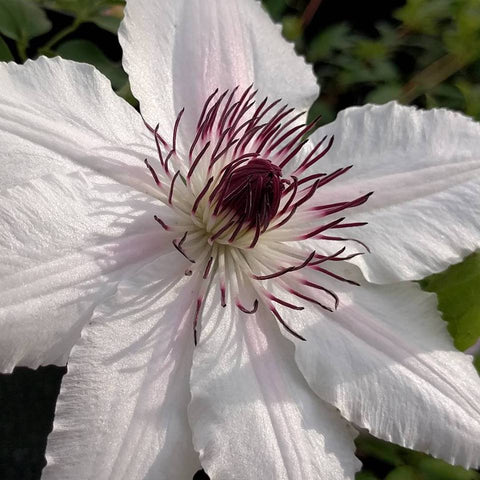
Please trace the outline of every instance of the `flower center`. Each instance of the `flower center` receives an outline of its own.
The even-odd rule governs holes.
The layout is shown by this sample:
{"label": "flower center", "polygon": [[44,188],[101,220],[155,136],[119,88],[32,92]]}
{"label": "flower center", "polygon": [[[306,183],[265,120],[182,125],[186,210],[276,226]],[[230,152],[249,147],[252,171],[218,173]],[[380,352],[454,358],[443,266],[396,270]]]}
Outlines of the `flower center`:
{"label": "flower center", "polygon": [[241,230],[255,229],[255,244],[261,233],[265,232],[271,221],[277,213],[282,196],[283,186],[280,168],[267,159],[256,158],[245,162],[233,162],[227,166],[220,179],[217,186],[210,196],[210,200],[214,206],[213,214],[217,216],[225,215],[228,219],[230,211],[234,218],[229,221],[231,233],[229,240],[233,242]]}
{"label": "flower center", "polygon": [[237,88],[219,95],[217,90],[206,100],[189,147],[185,152],[177,148],[177,138],[183,110],[179,114],[174,126],[172,142],[168,142],[159,134],[158,129],[145,124],[154,136],[160,168],[153,167],[149,160],[144,160],[157,187],[155,196],[170,209],[174,220],[167,222],[158,216],[153,217],[172,237],[172,246],[191,263],[184,274],[197,278],[200,286],[194,306],[193,324],[195,344],[197,340],[197,326],[208,290],[219,287],[222,307],[230,301],[242,312],[252,314],[261,306],[267,308],[280,323],[295,337],[306,340],[284,321],[279,309],[303,310],[303,305],[296,305],[297,301],[312,303],[328,311],[336,309],[339,301],[337,294],[311,277],[324,275],[339,282],[356,283],[334,272],[329,265],[365,253],[358,251],[345,256],[346,245],[332,250],[331,245],[339,242],[360,245],[368,251],[367,247],[357,240],[327,233],[338,229],[363,226],[363,222],[346,223],[344,217],[335,217],[338,213],[366,202],[371,193],[343,201],[325,204],[316,200],[317,194],[322,187],[349,171],[351,167],[340,168],[329,174],[316,170],[305,175],[306,171],[314,168],[333,145],[333,135],[324,148],[325,137],[306,154],[302,156],[302,149],[307,142],[304,138],[316,125],[316,121],[306,125],[295,123],[302,114],[294,115],[294,109],[283,106],[274,111],[280,101],[268,103],[266,98],[254,109],[256,92],[250,87],[240,94]]}

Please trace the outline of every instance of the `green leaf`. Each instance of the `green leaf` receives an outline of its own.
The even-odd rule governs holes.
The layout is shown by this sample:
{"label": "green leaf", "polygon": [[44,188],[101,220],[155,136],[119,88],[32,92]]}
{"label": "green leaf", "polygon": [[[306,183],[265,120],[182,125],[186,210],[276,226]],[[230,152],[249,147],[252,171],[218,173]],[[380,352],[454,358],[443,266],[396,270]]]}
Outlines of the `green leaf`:
{"label": "green leaf", "polygon": [[411,466],[405,465],[396,468],[389,473],[385,478],[385,480],[423,480]]}
{"label": "green leaf", "polygon": [[480,119],[480,86],[472,83],[464,79],[461,79],[456,82],[456,86],[461,93],[463,97],[463,110],[469,115],[476,119]]}
{"label": "green leaf", "polygon": [[355,39],[347,24],[341,23],[327,28],[320,32],[311,42],[307,51],[307,59],[309,62],[324,61],[328,59],[336,50],[340,50],[344,51],[350,48]]}
{"label": "green leaf", "polygon": [[438,295],[439,306],[444,318],[448,323],[448,328],[458,349],[463,350],[473,345],[480,336],[480,253],[476,253],[465,259],[462,263],[452,266],[444,272],[433,275],[421,282],[422,287],[428,291],[434,292]]}
{"label": "green leaf", "polygon": [[379,480],[379,477],[376,476],[372,473],[368,471],[360,471],[362,472],[358,472],[355,477],[355,480]]}
{"label": "green leaf", "polygon": [[13,61],[14,59],[12,54],[8,46],[4,40],[0,36],[0,61]]}
{"label": "green leaf", "polygon": [[377,87],[373,90],[367,95],[366,100],[368,103],[383,104],[395,99],[399,97],[402,90],[401,86],[397,84],[388,84],[386,85],[382,85]]}
{"label": "green leaf", "polygon": [[428,109],[439,108],[440,106],[437,99],[436,98],[432,93],[427,92],[424,94],[425,102],[425,108]]}
{"label": "green leaf", "polygon": [[480,355],[479,355],[474,358],[474,365],[479,373],[480,375]]}
{"label": "green leaf", "polygon": [[100,14],[108,7],[115,9],[125,5],[125,0],[38,0],[45,7],[52,10],[80,17],[82,21],[86,21]]}
{"label": "green leaf", "polygon": [[405,464],[401,455],[402,451],[401,447],[397,446],[397,445],[380,440],[368,434],[361,434],[356,438],[357,452],[359,457],[361,458],[366,456],[371,457],[393,466],[400,466]]}
{"label": "green leaf", "polygon": [[446,83],[442,83],[425,91],[425,108],[431,108],[444,107],[457,110],[461,110],[464,109],[464,103],[461,92],[453,85]]}
{"label": "green leaf", "polygon": [[361,38],[356,44],[354,48],[354,52],[356,56],[363,60],[370,61],[378,59],[383,59],[387,57],[389,53],[389,50],[385,44],[381,41],[373,40],[365,38]]}
{"label": "green leaf", "polygon": [[480,5],[477,0],[473,1],[469,0],[458,2],[458,8],[454,15],[452,27],[446,30],[443,36],[443,42],[448,51],[453,54],[459,59],[464,62],[471,62],[479,58],[480,40]]}
{"label": "green leaf", "polygon": [[75,39],[61,44],[56,52],[64,58],[94,65],[97,69],[110,79],[113,88],[116,89],[122,87],[125,83],[127,79],[125,72],[121,69],[120,65],[117,65],[107,58],[105,54],[93,43],[87,40]]}
{"label": "green leaf", "polygon": [[26,44],[28,40],[37,36],[47,33],[53,26],[42,9],[30,0],[0,0],[0,33],[18,42],[22,42]]}
{"label": "green leaf", "polygon": [[338,83],[343,86],[351,86],[356,84],[367,83],[374,85],[380,83],[394,83],[398,81],[398,74],[396,66],[392,61],[386,60],[380,60],[370,63],[366,63],[354,57],[337,55],[335,63],[342,67],[338,75]]}
{"label": "green leaf", "polygon": [[283,14],[286,9],[286,4],[284,0],[261,0],[265,8],[269,13],[273,19],[277,21],[281,20]]}
{"label": "green leaf", "polygon": [[282,26],[282,32],[285,38],[290,41],[294,41],[302,35],[303,31],[303,27],[301,18],[297,16],[293,15],[287,15],[283,17]]}
{"label": "green leaf", "polygon": [[433,458],[418,452],[409,451],[406,456],[409,464],[414,466],[416,470],[420,473],[420,480],[480,480],[480,474],[472,470],[466,470],[462,467],[450,465],[442,460]]}
{"label": "green leaf", "polygon": [[380,41],[390,50],[396,49],[401,41],[401,37],[398,32],[398,29],[386,22],[382,21],[376,24],[375,27],[380,37]]}
{"label": "green leaf", "polygon": [[102,15],[98,15],[93,17],[90,21],[94,23],[99,27],[116,35],[121,22],[121,18],[116,17],[112,16]]}
{"label": "green leaf", "polygon": [[94,23],[99,27],[112,33],[116,35],[122,19],[124,15],[124,6],[117,4],[101,10],[97,14],[90,18],[90,21]]}
{"label": "green leaf", "polygon": [[433,35],[438,34],[439,25],[442,20],[447,19],[451,16],[451,9],[452,7],[451,0],[407,0],[406,5],[395,11],[394,16],[403,23],[410,30]]}
{"label": "green leaf", "polygon": [[117,95],[118,95],[123,98],[135,108],[137,109],[139,108],[139,104],[137,99],[132,94],[129,81],[127,80],[123,86],[116,90]]}
{"label": "green leaf", "polygon": [[336,113],[331,106],[327,103],[320,97],[320,98],[315,101],[311,107],[308,113],[308,122],[312,121],[316,118],[321,117],[319,123],[317,124],[318,126],[327,124],[333,121],[336,117]]}

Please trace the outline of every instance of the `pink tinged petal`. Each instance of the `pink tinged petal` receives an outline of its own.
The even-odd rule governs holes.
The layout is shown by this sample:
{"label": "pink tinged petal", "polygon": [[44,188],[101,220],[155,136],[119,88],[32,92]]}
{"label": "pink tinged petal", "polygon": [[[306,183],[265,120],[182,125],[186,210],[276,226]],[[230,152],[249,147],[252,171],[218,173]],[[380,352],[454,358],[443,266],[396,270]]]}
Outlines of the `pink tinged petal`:
{"label": "pink tinged petal", "polygon": [[72,351],[58,401],[53,432],[49,436],[47,448],[47,465],[41,477],[45,480],[156,480],[160,479],[183,480],[191,478],[200,467],[198,455],[193,449],[187,418],[187,406],[190,398],[188,382],[193,346],[190,309],[191,288],[188,281],[178,279],[183,276],[182,263],[174,253],[163,257],[121,283],[116,294],[96,309],[93,319],[82,333],[81,339]]}
{"label": "pink tinged petal", "polygon": [[0,134],[2,173],[0,181],[0,190],[7,188],[50,173],[65,174],[73,170],[91,169],[141,190],[148,190],[152,182],[142,161],[147,155],[156,156],[154,144],[139,115],[130,105],[114,93],[108,80],[91,66],[64,60],[58,57],[51,59],[42,57],[35,61],[29,60],[23,65],[0,63]]}
{"label": "pink tinged petal", "polygon": [[[365,283],[359,287],[349,287],[337,282],[335,289],[340,298],[339,309],[331,314],[316,308],[299,313],[292,311],[290,317],[293,326],[306,338],[306,342],[296,342],[296,361],[311,387],[320,397],[338,408],[345,418],[357,425],[368,429],[375,436],[411,448],[423,451],[465,467],[478,466],[480,457],[480,379],[472,364],[472,357],[456,351],[437,310],[435,295],[422,292],[416,284],[402,283],[380,286]],[[361,279],[349,266],[348,277]]]}
{"label": "pink tinged petal", "polygon": [[94,306],[113,293],[119,279],[160,253],[169,242],[162,242],[163,232],[153,220],[153,212],[158,210],[149,197],[101,177],[78,173],[67,175],[50,175],[4,191],[0,198],[0,335],[0,371],[11,371],[15,365],[33,367],[50,363],[64,364],[70,349],[79,336],[82,326],[90,319]]}
{"label": "pink tinged petal", "polygon": [[208,96],[217,88],[221,91],[239,86],[244,88],[253,83],[262,95],[269,95],[271,99],[280,98],[297,108],[308,108],[319,92],[311,67],[300,57],[295,54],[293,47],[282,38],[279,26],[274,24],[257,0],[136,0],[127,3],[125,19],[119,31],[119,36],[124,52],[123,64],[130,77],[133,93],[139,99],[142,113],[148,121],[155,125],[160,121],[160,130],[169,136],[172,128],[171,122],[182,108],[186,107],[183,123],[190,128],[189,135],[194,134],[193,127]]}
{"label": "pink tinged petal", "polygon": [[352,210],[348,215],[348,222],[366,221],[369,225],[342,231],[342,236],[358,238],[369,246],[372,254],[357,257],[352,261],[360,266],[367,279],[376,283],[384,283],[421,278],[444,269],[450,264],[458,262],[469,253],[480,247],[480,125],[463,115],[445,110],[422,111],[392,103],[382,106],[370,106],[348,109],[341,113],[336,121],[316,131],[314,138],[319,139],[328,134],[335,134],[335,141],[332,149],[324,159],[321,168],[327,171],[351,164],[355,165],[341,180],[323,190],[324,198],[320,199],[333,203],[336,199],[355,198],[374,190],[367,203]]}
{"label": "pink tinged petal", "polygon": [[195,449],[199,452],[202,465],[211,478],[240,480],[264,478],[273,478],[277,480],[318,479],[338,480],[353,479],[361,463],[354,457],[353,430],[340,416],[337,411],[317,398],[309,388],[295,365],[292,346],[280,335],[274,318],[263,310],[258,315],[245,315],[230,305],[223,309],[217,294],[208,300],[202,317],[198,344],[195,348],[191,378],[192,401],[189,407],[189,417]]}

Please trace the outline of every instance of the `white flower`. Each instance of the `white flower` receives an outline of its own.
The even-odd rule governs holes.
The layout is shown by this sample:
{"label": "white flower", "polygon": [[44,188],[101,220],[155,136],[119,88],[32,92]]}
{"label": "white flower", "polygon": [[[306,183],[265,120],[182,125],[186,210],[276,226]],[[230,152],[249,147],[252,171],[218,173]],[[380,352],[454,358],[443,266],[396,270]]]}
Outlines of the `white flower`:
{"label": "white flower", "polygon": [[202,466],[213,479],[352,479],[360,466],[354,455],[352,422],[377,436],[467,466],[480,464],[480,382],[469,357],[454,350],[433,297],[409,282],[445,268],[480,246],[480,126],[464,116],[443,110],[424,112],[394,104],[347,109],[333,124],[318,129],[300,149],[305,129],[290,121],[318,94],[312,71],[292,50],[256,2],[244,0],[130,0],[120,34],[125,66],[144,118],[113,93],[107,80],[91,67],[55,58],[27,62],[24,66],[0,64],[0,133],[2,166],[0,212],[0,365],[7,373],[16,365],[68,364],[47,449],[46,479],[188,479]]}

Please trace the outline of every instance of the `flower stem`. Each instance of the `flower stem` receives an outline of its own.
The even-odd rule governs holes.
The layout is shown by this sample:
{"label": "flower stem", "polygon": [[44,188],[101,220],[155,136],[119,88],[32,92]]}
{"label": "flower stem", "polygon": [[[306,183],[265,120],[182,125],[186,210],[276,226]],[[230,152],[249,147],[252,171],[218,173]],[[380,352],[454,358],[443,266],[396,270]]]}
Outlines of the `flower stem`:
{"label": "flower stem", "polygon": [[467,65],[468,61],[459,58],[450,53],[445,55],[412,77],[410,81],[404,86],[403,91],[398,99],[400,103],[409,104],[427,90],[425,89],[430,89],[441,83]]}
{"label": "flower stem", "polygon": [[310,0],[302,16],[302,22],[304,27],[305,27],[310,23],[319,7],[322,1],[323,0]]}
{"label": "flower stem", "polygon": [[52,53],[52,48],[60,41],[65,37],[70,34],[77,30],[77,28],[84,22],[84,18],[76,17],[72,24],[66,27],[58,32],[47,42],[43,46],[39,48],[39,52],[48,53]]}

